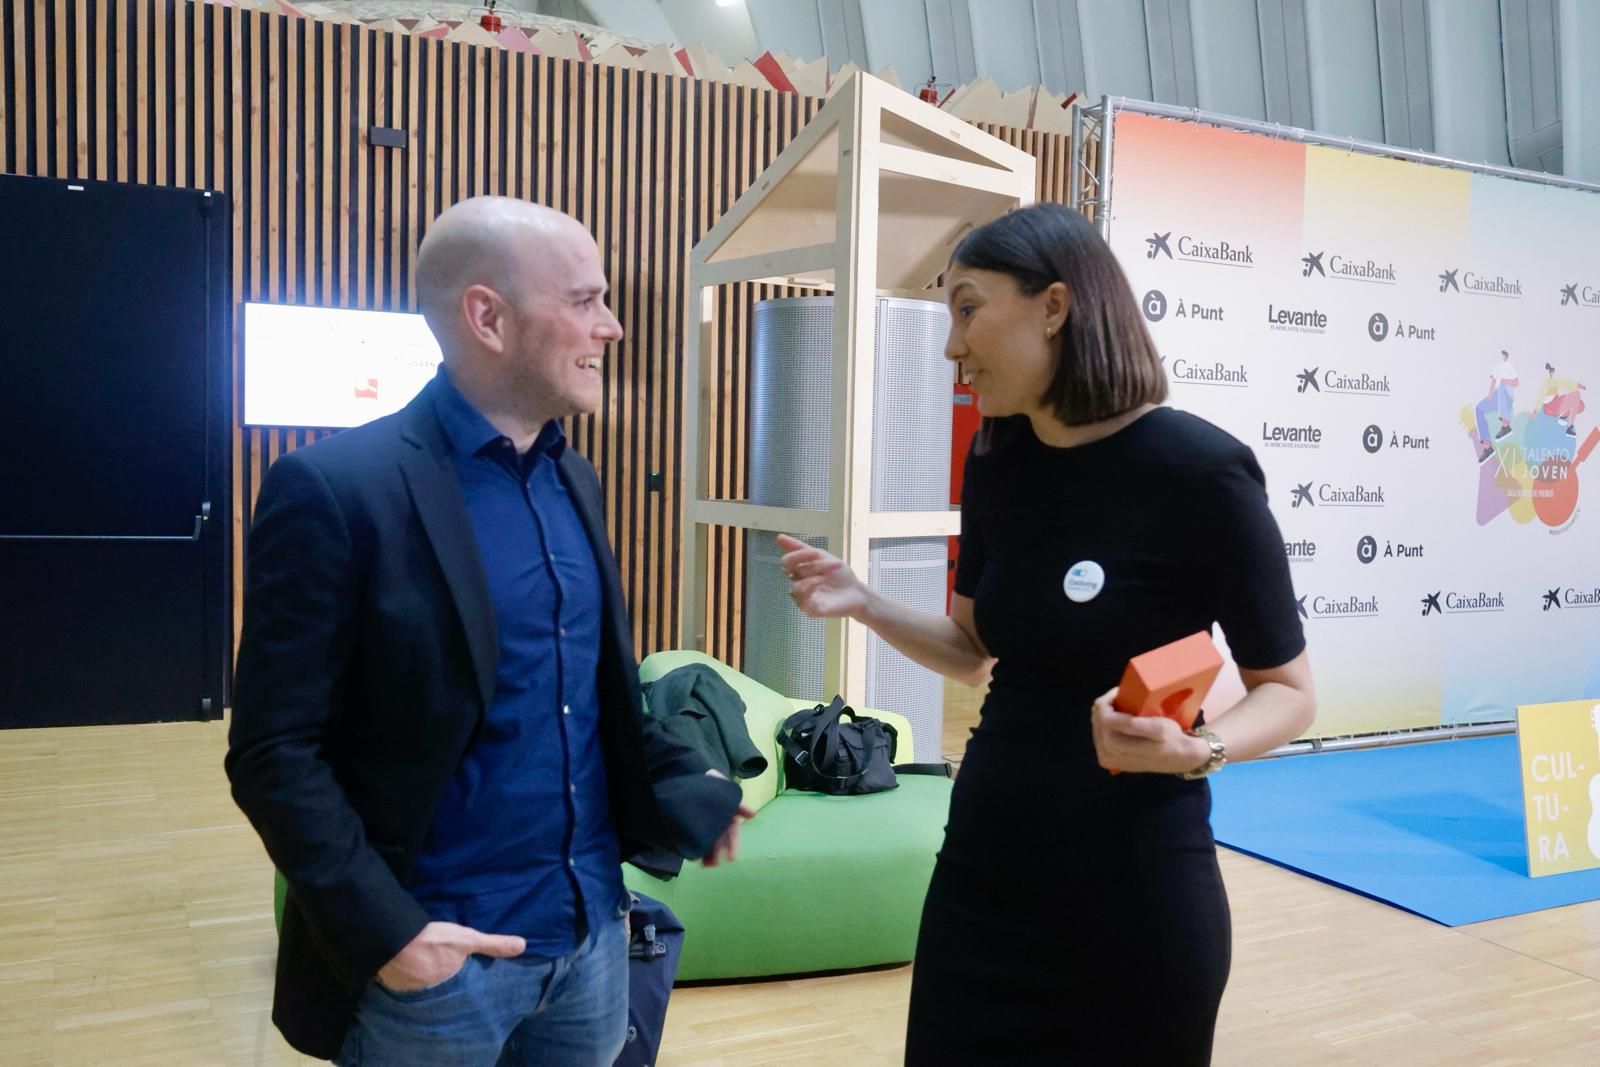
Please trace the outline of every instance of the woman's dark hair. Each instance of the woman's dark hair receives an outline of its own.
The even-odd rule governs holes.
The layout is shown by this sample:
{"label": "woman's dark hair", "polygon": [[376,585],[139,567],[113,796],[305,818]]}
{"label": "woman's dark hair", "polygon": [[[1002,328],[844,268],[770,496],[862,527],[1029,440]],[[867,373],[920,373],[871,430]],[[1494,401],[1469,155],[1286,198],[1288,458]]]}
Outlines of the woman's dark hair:
{"label": "woman's dark hair", "polygon": [[1025,295],[1036,295],[1059,281],[1070,291],[1071,305],[1061,334],[1054,374],[1043,399],[1065,425],[1081,425],[1113,418],[1149,403],[1161,404],[1167,397],[1166,373],[1123,272],[1108,245],[1082,215],[1058,204],[1041,203],[1013,211],[965,235],[951,256],[952,264],[1010,275]]}

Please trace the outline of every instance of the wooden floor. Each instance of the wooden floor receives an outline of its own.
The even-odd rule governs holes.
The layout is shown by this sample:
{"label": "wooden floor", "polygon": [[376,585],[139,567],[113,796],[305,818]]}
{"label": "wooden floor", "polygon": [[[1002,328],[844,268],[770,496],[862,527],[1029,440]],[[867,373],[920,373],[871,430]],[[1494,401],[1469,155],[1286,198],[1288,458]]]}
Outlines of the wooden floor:
{"label": "wooden floor", "polygon": [[[240,1065],[309,1063],[286,1049],[268,1020],[274,940],[269,865],[253,833],[229,800],[221,768],[225,734],[221,723],[0,732],[0,1065]],[[1242,1065],[1600,1065],[1600,903],[1585,904],[1452,930],[1242,856],[1223,854],[1235,923],[1235,964],[1220,1023],[1215,1062]],[[898,1064],[910,969],[865,974],[678,990],[669,1017],[662,1066],[833,1062],[859,1065]],[[976,700],[971,696],[951,713],[945,749],[958,755]]]}

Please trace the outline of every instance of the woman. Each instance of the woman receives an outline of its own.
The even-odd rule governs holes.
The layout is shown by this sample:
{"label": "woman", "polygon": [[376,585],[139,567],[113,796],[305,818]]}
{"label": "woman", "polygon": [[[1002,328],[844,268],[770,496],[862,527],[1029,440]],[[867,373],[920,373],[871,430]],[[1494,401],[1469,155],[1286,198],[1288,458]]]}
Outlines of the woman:
{"label": "woman", "polygon": [[[1266,752],[1303,732],[1313,720],[1312,685],[1281,538],[1266,502],[1262,474],[1249,448],[1198,418],[1165,408],[1165,372],[1114,255],[1082,217],[1054,204],[1011,213],[969,234],[955,251],[945,282],[953,321],[945,355],[963,364],[986,420],[967,462],[955,593],[948,618],[921,615],[869,591],[837,558],[789,537],[783,562],[796,603],[810,616],[856,618],[920,664],[989,692],[956,782],[945,840],[925,903],[912,985],[907,1063],[1206,1063],[1230,959],[1229,912],[1210,831],[1207,771]],[[1221,622],[1248,695],[1192,734],[1164,718],[1134,718],[1113,710],[1114,687],[1130,657]]]}
{"label": "woman", "polygon": [[1582,413],[1586,407],[1581,393],[1586,388],[1583,383],[1571,379],[1559,378],[1552,364],[1546,362],[1547,377],[1542,393],[1542,410],[1545,415],[1556,418],[1564,428],[1567,435],[1576,437],[1575,416]]}

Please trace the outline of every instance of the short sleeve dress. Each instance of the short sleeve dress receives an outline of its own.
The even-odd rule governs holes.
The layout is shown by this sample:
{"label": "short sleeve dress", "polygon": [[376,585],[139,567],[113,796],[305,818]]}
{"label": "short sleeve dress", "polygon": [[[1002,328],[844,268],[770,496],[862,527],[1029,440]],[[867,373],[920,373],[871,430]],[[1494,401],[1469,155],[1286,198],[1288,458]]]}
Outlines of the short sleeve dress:
{"label": "short sleeve dress", "polygon": [[1025,417],[996,421],[988,448],[967,457],[956,592],[974,599],[977,632],[998,662],[956,781],[946,835],[924,909],[913,978],[907,1048],[907,1063],[1158,1063],[1166,1066],[1209,1063],[1212,1032],[1230,961],[1230,918],[1209,824],[1210,786],[1169,775],[1109,774],[1096,763],[1090,728],[1091,702],[1118,682],[1130,657],[1219,623],[1239,666],[1264,670],[1292,661],[1305,646],[1280,531],[1268,507],[1263,473],[1248,447],[1196,416],[1162,406],[1098,442],[1058,449],[1040,443]]}

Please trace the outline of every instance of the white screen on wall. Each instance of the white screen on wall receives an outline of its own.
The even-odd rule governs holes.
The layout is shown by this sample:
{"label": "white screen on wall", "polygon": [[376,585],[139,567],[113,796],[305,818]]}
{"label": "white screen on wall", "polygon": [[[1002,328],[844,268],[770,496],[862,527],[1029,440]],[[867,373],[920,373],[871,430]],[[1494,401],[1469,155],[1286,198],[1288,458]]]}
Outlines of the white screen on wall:
{"label": "white screen on wall", "polygon": [[433,376],[442,357],[438,344],[420,314],[251,303],[244,304],[244,424],[255,426],[353,427],[402,409]]}

